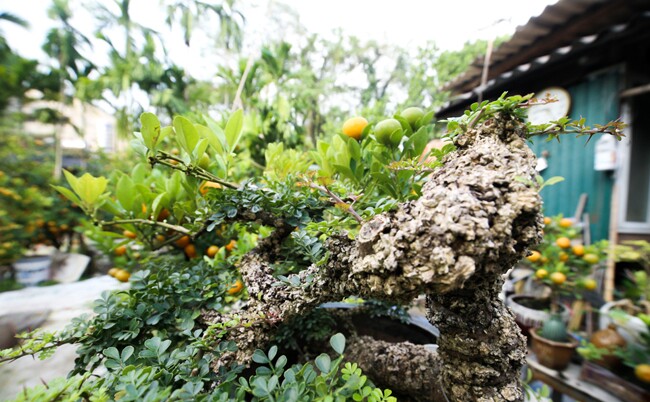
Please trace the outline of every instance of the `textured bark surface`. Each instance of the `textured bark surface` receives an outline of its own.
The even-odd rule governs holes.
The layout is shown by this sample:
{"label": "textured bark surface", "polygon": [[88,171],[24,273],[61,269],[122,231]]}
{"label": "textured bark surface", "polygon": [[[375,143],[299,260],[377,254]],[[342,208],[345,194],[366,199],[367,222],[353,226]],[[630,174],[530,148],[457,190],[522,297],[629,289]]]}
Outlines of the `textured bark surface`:
{"label": "textured bark surface", "polygon": [[[519,372],[525,356],[525,345],[512,316],[498,297],[502,282],[501,276],[541,240],[542,218],[540,212],[541,202],[535,183],[534,156],[523,139],[524,125],[505,116],[497,116],[456,138],[457,151],[447,156],[442,167],[435,172],[424,186],[421,199],[401,204],[396,211],[380,215],[365,223],[356,239],[352,241],[344,234],[330,238],[326,245],[332,255],[324,266],[312,266],[299,274],[304,286],[279,285],[272,274],[271,265],[280,252],[280,242],[290,233],[291,227],[278,226],[273,235],[261,241],[257,248],[243,258],[240,269],[252,298],[246,309],[238,313],[246,320],[259,320],[260,315],[267,318],[261,327],[241,328],[231,334],[240,348],[234,359],[246,362],[255,348],[263,347],[273,324],[306,311],[324,302],[341,300],[349,295],[407,303],[420,293],[428,293],[430,319],[440,330],[441,377],[450,400],[457,401],[523,400],[519,384]],[[231,319],[207,311],[203,318],[208,322],[223,322]]]}
{"label": "textured bark surface", "polygon": [[390,389],[397,394],[408,395],[409,400],[426,402],[437,401],[441,402],[445,401],[440,382],[440,360],[437,353],[426,350],[424,346],[405,342],[396,344],[365,337],[354,337],[349,340],[349,345],[346,350],[346,360],[358,363],[364,373],[370,377],[377,386]]}

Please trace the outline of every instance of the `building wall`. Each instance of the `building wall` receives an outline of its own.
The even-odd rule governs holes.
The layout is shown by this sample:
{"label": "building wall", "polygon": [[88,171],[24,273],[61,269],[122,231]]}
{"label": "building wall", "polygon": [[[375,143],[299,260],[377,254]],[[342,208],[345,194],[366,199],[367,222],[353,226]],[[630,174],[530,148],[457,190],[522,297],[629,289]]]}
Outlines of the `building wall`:
{"label": "building wall", "polygon": [[[592,240],[607,239],[609,229],[611,197],[614,178],[612,172],[594,171],[594,165],[596,136],[587,143],[587,137],[568,136],[561,136],[561,142],[554,141],[546,142],[545,138],[536,138],[531,147],[538,157],[545,151],[549,152],[548,167],[540,174],[546,179],[555,176],[561,176],[565,178],[563,182],[544,188],[541,193],[544,201],[544,215],[553,215],[562,214],[569,217],[574,215],[581,194],[585,193],[589,196],[585,210],[590,216]],[[618,96],[622,81],[622,74],[620,68],[613,68],[606,71],[593,74],[576,84],[566,88],[571,95],[571,109],[569,115],[572,119],[586,118],[586,125],[603,124],[620,117]]]}
{"label": "building wall", "polygon": [[[116,136],[116,120],[114,116],[91,104],[84,104],[75,98],[71,105],[64,105],[51,101],[36,101],[29,103],[24,107],[23,112],[31,113],[40,108],[49,108],[60,111],[64,115],[69,118],[72,125],[67,125],[60,126],[40,123],[36,121],[29,121],[24,124],[24,129],[30,133],[42,136],[50,136],[54,134],[54,130],[60,130],[62,145],[64,149],[82,149],[95,151],[102,150],[109,152],[114,151],[120,148]],[[82,132],[77,132],[73,125]]]}

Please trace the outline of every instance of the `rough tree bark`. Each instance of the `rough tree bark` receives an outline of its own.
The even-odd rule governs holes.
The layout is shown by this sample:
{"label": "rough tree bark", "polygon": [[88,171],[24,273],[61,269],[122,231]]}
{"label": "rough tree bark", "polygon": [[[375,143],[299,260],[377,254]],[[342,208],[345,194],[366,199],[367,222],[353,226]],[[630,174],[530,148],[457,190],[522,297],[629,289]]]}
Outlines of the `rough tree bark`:
{"label": "rough tree bark", "polygon": [[[447,156],[442,167],[435,172],[424,186],[421,199],[401,204],[397,210],[377,216],[363,225],[356,239],[351,240],[344,234],[330,238],[326,245],[332,255],[323,266],[313,266],[299,273],[302,286],[279,285],[272,274],[272,264],[279,256],[281,242],[293,228],[276,224],[276,231],[242,259],[240,269],[252,298],[246,309],[237,313],[246,321],[266,317],[262,327],[242,328],[230,334],[240,349],[232,358],[243,362],[248,360],[254,350],[264,346],[272,332],[273,324],[305,312],[323,302],[340,300],[350,295],[391,301],[408,302],[421,293],[428,293],[428,312],[431,322],[439,328],[440,378],[450,401],[523,401],[519,378],[526,351],[524,339],[517,328],[512,315],[499,298],[504,274],[534,246],[541,240],[542,218],[540,212],[541,202],[535,182],[534,155],[525,144],[525,126],[508,115],[497,115],[456,138],[457,151]],[[209,323],[229,321],[232,317],[206,312],[203,319]]]}
{"label": "rough tree bark", "polygon": [[440,382],[440,360],[438,354],[427,350],[421,345],[415,345],[408,342],[398,343],[391,343],[364,336],[350,338],[346,350],[346,359],[359,364],[365,374],[369,376],[378,387],[390,389],[398,394],[407,395],[410,400],[423,402],[434,401],[445,401]]}

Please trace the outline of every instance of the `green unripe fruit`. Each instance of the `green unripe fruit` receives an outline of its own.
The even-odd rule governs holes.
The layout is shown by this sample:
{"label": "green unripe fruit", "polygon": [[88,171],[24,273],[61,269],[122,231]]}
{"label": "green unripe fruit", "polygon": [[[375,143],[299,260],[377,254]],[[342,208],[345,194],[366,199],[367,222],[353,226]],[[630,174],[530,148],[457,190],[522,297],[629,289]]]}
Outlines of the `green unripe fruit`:
{"label": "green unripe fruit", "polygon": [[203,154],[200,159],[198,163],[198,166],[204,169],[206,169],[209,167],[210,163],[210,159],[208,155],[207,154]]}
{"label": "green unripe fruit", "polygon": [[377,141],[387,146],[398,146],[403,136],[402,125],[395,119],[386,119],[378,123],[377,123],[374,129],[374,133]]}
{"label": "green unripe fruit", "polygon": [[416,127],[418,121],[423,117],[424,117],[425,113],[421,108],[415,107],[409,107],[401,112],[400,116],[407,120],[414,132],[419,127]]}

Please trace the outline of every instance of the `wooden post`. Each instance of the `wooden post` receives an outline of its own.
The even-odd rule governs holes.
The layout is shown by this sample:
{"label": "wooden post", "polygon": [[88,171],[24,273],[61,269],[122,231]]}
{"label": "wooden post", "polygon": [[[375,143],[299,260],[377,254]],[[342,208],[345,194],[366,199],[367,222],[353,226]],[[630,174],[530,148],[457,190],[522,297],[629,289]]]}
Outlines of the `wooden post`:
{"label": "wooden post", "polygon": [[606,272],[605,271],[603,299],[608,302],[613,300],[614,290],[615,264],[615,247],[618,241],[617,220],[618,216],[618,186],[614,182],[612,190],[612,198],[610,212],[609,239],[609,250],[608,254]]}

